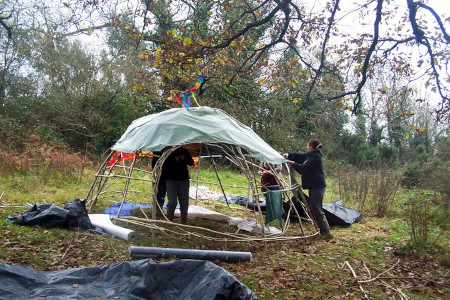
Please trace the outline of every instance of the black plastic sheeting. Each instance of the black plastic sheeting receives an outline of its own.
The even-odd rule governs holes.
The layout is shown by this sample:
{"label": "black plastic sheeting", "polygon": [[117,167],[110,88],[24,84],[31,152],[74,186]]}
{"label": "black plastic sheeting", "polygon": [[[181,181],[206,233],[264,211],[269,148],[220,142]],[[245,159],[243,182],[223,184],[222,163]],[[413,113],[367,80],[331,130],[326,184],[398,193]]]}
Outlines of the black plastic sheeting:
{"label": "black plastic sheeting", "polygon": [[[330,226],[349,226],[358,221],[360,217],[360,213],[357,211],[351,208],[344,207],[343,200],[338,200],[332,203],[323,203],[323,210]],[[303,208],[297,199],[293,196],[292,200],[300,216],[304,218],[307,216]],[[285,201],[284,208],[286,212],[289,208],[289,203]],[[292,213],[290,217],[296,219],[296,214]],[[309,197],[305,194],[306,201],[309,201]]]}
{"label": "black plastic sheeting", "polygon": [[[338,200],[334,202],[327,204],[323,204],[323,208],[326,217],[330,226],[349,226],[359,220],[360,216],[359,212],[351,208],[344,207],[343,200]],[[227,198],[229,203],[236,204],[248,207],[249,209],[256,210],[256,204],[252,198],[248,198],[244,196],[231,196]],[[301,217],[306,218],[307,216],[302,206],[297,199],[293,196],[292,200],[300,216]],[[261,211],[265,213],[266,207],[266,200],[262,197],[259,199],[260,203]],[[290,204],[288,201],[283,202],[284,211],[287,212],[289,208]],[[292,211],[291,216],[292,219],[297,219],[296,215]],[[304,194],[306,201],[310,201],[308,195]],[[225,201],[222,195],[221,199]]]}
{"label": "black plastic sheeting", "polygon": [[173,300],[198,299],[257,299],[253,292],[226,270],[208,261],[196,260],[180,260],[169,262],[155,263],[152,259],[147,260],[131,261],[93,267],[44,272],[23,267],[4,264],[0,264],[0,299],[138,299],[169,299]]}
{"label": "black plastic sheeting", "polygon": [[24,225],[37,225],[48,228],[55,227],[67,228],[73,230],[86,230],[95,229],[95,228],[90,221],[85,205],[85,201],[77,198],[75,200],[67,203],[64,208],[62,208],[53,204],[35,204],[29,209],[22,214],[17,216],[8,216],[8,220],[15,224]]}
{"label": "black plastic sheeting", "polygon": [[343,200],[339,200],[329,204],[323,204],[323,209],[328,222],[330,226],[349,226],[355,222],[359,220],[360,216],[359,212],[353,209],[344,207]]}
{"label": "black plastic sheeting", "polygon": [[[324,203],[323,208],[326,218],[330,226],[349,226],[358,221],[360,217],[360,213],[352,208],[348,208],[344,207],[343,200],[338,200],[332,203]],[[307,216],[303,208],[297,199],[293,197],[292,201],[293,201],[298,212],[301,217],[305,217]],[[285,211],[289,208],[289,203],[286,203]],[[309,197],[305,194],[306,201],[309,201]],[[292,218],[296,218],[295,214],[291,214]]]}

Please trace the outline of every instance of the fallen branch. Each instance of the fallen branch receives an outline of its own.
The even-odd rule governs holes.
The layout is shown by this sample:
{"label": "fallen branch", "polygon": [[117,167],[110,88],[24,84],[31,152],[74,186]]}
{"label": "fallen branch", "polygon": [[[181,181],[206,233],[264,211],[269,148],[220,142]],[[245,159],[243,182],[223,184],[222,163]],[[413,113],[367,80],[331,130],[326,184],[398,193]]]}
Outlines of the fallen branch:
{"label": "fallen branch", "polygon": [[[111,239],[109,239],[102,235],[100,235],[100,238],[104,240],[110,247],[115,253],[117,258],[121,260],[122,262],[125,261],[124,257],[120,254],[111,242]],[[92,238],[92,236],[86,233],[79,232],[81,233],[78,234],[83,234],[85,236],[89,238]]]}
{"label": "fallen branch", "polygon": [[387,270],[381,273],[375,277],[367,280],[361,280],[357,282],[360,283],[365,283],[372,282],[378,279],[385,278],[381,276],[384,274],[385,274],[391,270],[396,266],[399,264],[400,260],[399,259],[396,263]]}
{"label": "fallen branch", "polygon": [[373,277],[371,275],[371,274],[370,270],[369,270],[364,261],[363,260],[363,264],[366,270],[369,275],[369,278]]}
{"label": "fallen branch", "polygon": [[62,262],[67,253],[71,247],[72,244],[69,242],[69,247],[68,245],[67,249],[62,256],[60,260]]}
{"label": "fallen branch", "polygon": [[[409,279],[418,279],[420,278],[412,277],[390,276],[382,276],[391,270],[396,266],[399,264],[400,260],[396,260],[398,261],[388,269],[385,271],[379,274],[375,277],[367,280],[359,280],[355,281],[359,284],[361,291],[363,291],[361,284],[363,283],[367,283],[375,281],[380,279],[382,285],[393,290],[399,294],[401,300],[408,300],[410,299],[400,288],[394,287],[390,285],[381,279],[404,279],[402,280]],[[354,271],[348,262],[346,261],[345,263],[351,271],[354,278],[357,279],[356,275]],[[369,275],[371,278],[371,274],[365,263],[364,262],[364,266]],[[367,295],[365,295],[366,297],[367,299]]]}
{"label": "fallen branch", "polygon": [[[358,279],[357,281],[357,276],[354,270],[351,266],[348,261],[344,261],[346,262],[344,263],[350,270],[352,274],[355,279],[355,281],[359,283]],[[365,298],[368,299],[369,299],[367,294],[362,286],[363,285],[359,285],[359,287],[361,291],[364,295]]]}
{"label": "fallen branch", "polygon": [[[392,279],[392,280],[396,279],[403,280],[408,280],[412,279],[414,280],[418,279],[422,279],[424,278],[416,277],[411,277],[393,276],[381,276],[383,277],[378,277],[375,279]],[[368,280],[364,281],[358,281],[358,283],[365,283],[373,281],[374,280]]]}
{"label": "fallen branch", "polygon": [[403,291],[399,288],[394,287],[388,284],[384,281],[381,281],[384,286],[389,288],[393,290],[399,294],[400,295],[400,299],[404,300],[408,300],[410,299],[407,295],[403,293]]}

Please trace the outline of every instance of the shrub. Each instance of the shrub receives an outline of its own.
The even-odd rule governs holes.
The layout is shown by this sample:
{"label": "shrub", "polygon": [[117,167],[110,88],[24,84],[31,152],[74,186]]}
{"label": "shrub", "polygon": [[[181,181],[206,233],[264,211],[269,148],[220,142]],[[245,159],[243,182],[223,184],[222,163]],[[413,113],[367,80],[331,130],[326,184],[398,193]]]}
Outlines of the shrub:
{"label": "shrub", "polygon": [[337,172],[338,180],[338,190],[340,199],[344,200],[344,202],[357,205],[359,211],[364,211],[366,202],[369,192],[370,180],[369,172],[365,170],[359,170],[355,167],[346,166],[348,167],[341,169]]}
{"label": "shrub", "polygon": [[396,171],[391,169],[383,169],[373,172],[373,176],[371,176],[371,189],[373,197],[373,204],[375,207],[377,217],[384,217],[391,206],[395,200],[395,196],[398,191],[400,186],[401,178],[400,174]]}
{"label": "shrub", "polygon": [[415,192],[405,204],[405,215],[410,229],[409,234],[410,236],[408,244],[409,248],[418,252],[423,252],[427,249],[433,249],[444,236],[448,229],[448,208],[445,203],[443,203],[439,193],[425,192]]}
{"label": "shrub", "polygon": [[333,176],[337,178],[338,192],[340,198],[351,205],[357,205],[359,211],[371,212],[381,217],[385,216],[388,210],[395,200],[395,197],[400,187],[400,173],[394,170],[387,168],[373,169],[375,168],[358,168],[347,165],[342,165],[338,167],[334,166],[333,171]]}
{"label": "shrub", "polygon": [[53,145],[48,145],[42,142],[40,138],[33,136],[30,142],[25,144],[24,151],[20,153],[16,151],[0,151],[0,170],[2,173],[23,172],[52,172],[69,173],[82,171],[92,165],[92,163],[88,157],[80,153],[71,153],[69,149],[66,146],[57,144]]}
{"label": "shrub", "polygon": [[405,166],[404,171],[402,182],[402,185],[407,188],[412,188],[418,186],[422,185],[421,184],[422,177],[423,175],[417,163],[412,163]]}

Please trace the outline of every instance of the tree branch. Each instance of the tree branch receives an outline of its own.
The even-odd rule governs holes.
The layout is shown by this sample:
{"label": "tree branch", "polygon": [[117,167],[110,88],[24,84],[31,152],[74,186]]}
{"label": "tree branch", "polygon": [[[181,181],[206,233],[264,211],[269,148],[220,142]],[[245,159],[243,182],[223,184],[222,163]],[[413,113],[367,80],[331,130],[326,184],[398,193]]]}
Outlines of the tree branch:
{"label": "tree branch", "polygon": [[272,41],[271,43],[267,44],[263,47],[254,50],[252,54],[248,57],[238,69],[232,77],[228,83],[229,84],[231,84],[234,79],[240,72],[249,60],[250,61],[259,51],[259,53],[255,59],[250,65],[248,69],[252,68],[258,61],[266,50],[283,41],[283,39],[289,27],[290,17],[290,10],[287,6],[280,9],[284,12],[285,16],[284,25],[276,40]]}
{"label": "tree branch", "polygon": [[333,25],[335,18],[336,12],[339,8],[339,4],[340,0],[336,0],[335,4],[332,11],[331,17],[329,18],[329,22],[327,28],[327,29],[322,46],[320,64],[317,70],[313,80],[306,96],[306,100],[309,100],[313,89],[319,76],[322,74],[322,69],[324,65],[326,54],[326,45],[330,35],[331,29]]}
{"label": "tree branch", "polygon": [[145,10],[143,18],[143,23],[141,31],[141,33],[137,42],[136,41],[136,45],[135,50],[137,50],[142,39],[143,35],[143,33],[147,24],[146,25],[146,21],[147,15],[150,9],[150,5],[153,0],[143,0],[143,1],[145,4]]}
{"label": "tree branch", "polygon": [[439,119],[439,114],[445,111],[445,103],[450,101],[448,96],[443,94],[442,87],[439,78],[439,74],[436,69],[435,60],[435,56],[431,46],[423,31],[418,26],[416,18],[417,8],[422,7],[430,11],[435,17],[438,22],[446,40],[449,44],[449,39],[440,19],[432,9],[425,5],[420,5],[420,2],[415,2],[412,0],[407,0],[408,7],[410,10],[409,16],[409,20],[415,36],[416,41],[420,44],[425,46],[430,59],[430,67],[431,65],[433,76],[434,74],[437,89],[442,99],[441,108],[438,112],[438,117]]}
{"label": "tree branch", "polygon": [[92,30],[97,30],[107,28],[113,26],[113,24],[109,22],[101,25],[86,28],[82,28],[74,31],[73,32],[69,32],[61,35],[61,37],[64,37],[71,36],[83,33],[88,33],[94,31]]}
{"label": "tree branch", "polygon": [[392,46],[388,49],[383,51],[386,58],[388,54],[389,53],[399,46],[399,44],[403,44],[415,40],[415,37],[410,37],[402,40],[397,40],[389,38],[387,39],[379,39],[380,44],[381,43],[388,42],[394,42],[394,45]]}
{"label": "tree branch", "polygon": [[[415,2],[414,4],[427,10],[433,15],[439,25],[439,29],[440,28],[447,43],[447,44],[450,43],[450,37],[447,33],[443,24],[440,18],[434,10],[430,7],[420,2]],[[408,2],[410,1],[412,0],[408,0]],[[409,7],[409,2],[408,5]]]}
{"label": "tree branch", "polygon": [[6,23],[4,20],[8,19],[13,15],[11,14],[7,15],[9,16],[4,17],[0,17],[0,25],[1,23],[2,27],[4,27],[8,34],[8,38],[11,39],[12,37],[12,27],[7,24]]}
{"label": "tree branch", "polygon": [[376,17],[374,24],[374,34],[372,42],[368,50],[363,64],[363,68],[361,73],[362,77],[359,83],[355,92],[356,96],[353,102],[353,112],[356,113],[359,107],[361,100],[361,91],[365,84],[367,80],[367,72],[370,64],[370,60],[373,53],[378,42],[379,34],[379,27],[382,17],[382,10],[383,0],[377,0]]}
{"label": "tree branch", "polygon": [[278,11],[288,8],[289,10],[288,6],[290,2],[290,0],[280,0],[282,1],[277,1],[278,5],[264,18],[258,21],[249,24],[230,38],[219,44],[214,46],[203,46],[203,49],[221,49],[225,48],[231,44],[231,42],[235,40],[244,35],[251,29],[254,28],[258,27],[271,21],[271,20],[275,15]]}

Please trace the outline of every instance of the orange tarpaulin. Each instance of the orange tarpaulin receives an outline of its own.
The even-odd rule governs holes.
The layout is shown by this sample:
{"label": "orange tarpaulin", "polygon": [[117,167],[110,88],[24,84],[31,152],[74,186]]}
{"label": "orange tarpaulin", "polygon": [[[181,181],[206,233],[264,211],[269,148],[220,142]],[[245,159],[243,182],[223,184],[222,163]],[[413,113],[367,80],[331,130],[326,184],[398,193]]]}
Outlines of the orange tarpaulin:
{"label": "orange tarpaulin", "polygon": [[[118,162],[122,162],[126,160],[132,159],[135,157],[135,153],[126,153],[118,151],[115,151],[112,155],[108,164],[108,166],[112,166]],[[144,157],[148,158],[152,158],[154,154],[150,151],[137,151],[137,157],[140,158]]]}
{"label": "orange tarpaulin", "polygon": [[[118,162],[122,162],[126,160],[132,159],[135,157],[135,153],[124,153],[119,151],[115,151],[112,155],[109,161],[108,166],[112,166]],[[153,152],[149,151],[137,151],[137,157],[140,158],[144,157],[147,158],[152,158],[153,156]],[[193,156],[194,163],[193,168],[197,168],[198,167],[199,157],[197,156]],[[191,152],[192,152],[191,149],[187,149]]]}
{"label": "orange tarpaulin", "polygon": [[115,151],[112,155],[108,164],[108,166],[112,166],[118,162],[122,162],[125,160],[131,159],[135,157],[135,153],[124,153],[117,151]]}

